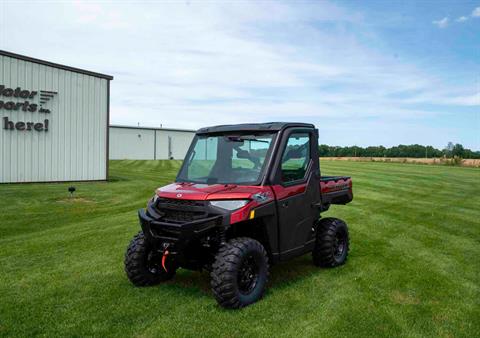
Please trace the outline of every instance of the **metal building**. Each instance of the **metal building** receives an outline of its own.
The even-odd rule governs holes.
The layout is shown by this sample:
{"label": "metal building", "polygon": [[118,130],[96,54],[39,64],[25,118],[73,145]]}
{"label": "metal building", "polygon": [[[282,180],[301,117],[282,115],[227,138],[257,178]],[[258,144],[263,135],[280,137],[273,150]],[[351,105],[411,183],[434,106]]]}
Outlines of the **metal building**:
{"label": "metal building", "polygon": [[144,160],[179,159],[183,159],[195,134],[195,130],[157,128],[135,127],[130,126],[110,125],[110,131],[109,158],[113,160],[133,159]]}
{"label": "metal building", "polygon": [[108,179],[108,136],[109,114],[109,86],[112,76],[92,72],[28,57],[0,50],[0,183],[17,182],[34,182],[104,180]]}

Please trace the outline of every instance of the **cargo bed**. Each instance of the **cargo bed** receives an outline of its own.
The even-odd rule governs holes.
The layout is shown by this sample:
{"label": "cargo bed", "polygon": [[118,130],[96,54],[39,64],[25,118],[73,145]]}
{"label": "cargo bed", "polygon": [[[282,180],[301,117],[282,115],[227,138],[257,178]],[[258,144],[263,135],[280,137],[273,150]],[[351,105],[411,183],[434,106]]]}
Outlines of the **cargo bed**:
{"label": "cargo bed", "polygon": [[345,176],[321,176],[320,180],[321,196],[322,203],[328,210],[329,204],[346,204],[350,202],[353,198],[352,185],[352,181],[351,177]]}

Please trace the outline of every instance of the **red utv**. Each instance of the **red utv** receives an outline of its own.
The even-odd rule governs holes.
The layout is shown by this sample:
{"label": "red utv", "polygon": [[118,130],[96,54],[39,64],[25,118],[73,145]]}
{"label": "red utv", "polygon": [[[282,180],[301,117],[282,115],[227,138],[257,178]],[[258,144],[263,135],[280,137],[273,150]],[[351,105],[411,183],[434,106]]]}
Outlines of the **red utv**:
{"label": "red utv", "polygon": [[318,149],[318,131],[312,124],[296,123],[253,124],[227,125],[204,128],[197,131],[174,183],[159,188],[145,209],[138,210],[142,230],[132,239],[125,256],[125,270],[130,281],[137,286],[153,285],[172,278],[178,268],[210,271],[212,291],[219,304],[227,308],[240,308],[261,299],[266,287],[270,265],[312,252],[314,265],[333,268],[346,262],[349,248],[349,237],[346,223],[337,218],[321,218],[321,212],[328,210],[330,204],[346,204],[352,200],[352,182],[349,176],[320,176]]}

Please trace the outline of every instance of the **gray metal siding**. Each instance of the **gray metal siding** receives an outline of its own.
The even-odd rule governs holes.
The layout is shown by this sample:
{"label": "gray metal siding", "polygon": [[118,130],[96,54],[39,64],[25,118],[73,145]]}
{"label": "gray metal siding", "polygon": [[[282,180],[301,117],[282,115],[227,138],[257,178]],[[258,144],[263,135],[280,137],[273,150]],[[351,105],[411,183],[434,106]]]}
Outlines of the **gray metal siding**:
{"label": "gray metal siding", "polygon": [[[31,91],[45,90],[59,92],[42,107],[50,109],[52,113],[26,112],[19,110],[10,110],[0,109],[0,162],[0,182],[35,182],[58,181],[106,180],[106,165],[107,119],[108,107],[107,92],[108,80],[22,60],[6,56],[0,56],[0,84],[13,88],[19,87]],[[7,115],[10,121],[41,122],[45,119],[49,119],[49,131],[36,131],[4,130],[3,119]],[[0,100],[21,102],[25,99],[0,96]],[[39,94],[30,102],[39,104]]]}
{"label": "gray metal siding", "polygon": [[156,141],[157,139],[156,153],[157,151],[156,159],[168,159],[168,137],[172,138],[171,139],[171,156],[175,159],[179,159],[183,160],[193,138],[195,133],[191,132],[169,131],[157,130],[157,134]]}
{"label": "gray metal siding", "polygon": [[171,150],[173,159],[183,159],[195,134],[193,131],[186,131],[162,129],[151,129],[130,127],[126,128],[110,126],[110,136],[109,157],[113,160],[131,159],[144,160],[156,160],[169,159],[168,137],[171,141]]}
{"label": "gray metal siding", "polygon": [[109,158],[117,160],[129,159],[142,160],[154,160],[154,130],[136,129],[116,128],[110,127]]}

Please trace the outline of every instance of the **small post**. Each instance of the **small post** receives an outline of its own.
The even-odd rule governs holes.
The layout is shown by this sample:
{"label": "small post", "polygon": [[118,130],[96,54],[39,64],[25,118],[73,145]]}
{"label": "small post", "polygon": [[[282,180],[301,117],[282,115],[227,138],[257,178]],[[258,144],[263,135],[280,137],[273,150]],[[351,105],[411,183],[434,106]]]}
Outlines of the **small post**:
{"label": "small post", "polygon": [[76,190],[77,189],[73,186],[70,186],[68,189],[68,190],[70,193],[70,198],[72,198],[74,193]]}

